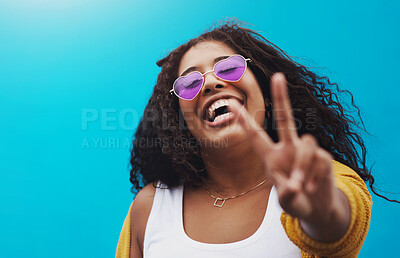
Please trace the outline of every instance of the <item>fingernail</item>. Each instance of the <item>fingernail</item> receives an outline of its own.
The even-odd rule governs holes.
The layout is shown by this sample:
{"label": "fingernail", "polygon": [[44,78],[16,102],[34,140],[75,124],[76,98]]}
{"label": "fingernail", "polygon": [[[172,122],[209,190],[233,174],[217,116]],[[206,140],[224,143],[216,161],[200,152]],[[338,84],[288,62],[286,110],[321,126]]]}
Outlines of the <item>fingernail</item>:
{"label": "fingernail", "polygon": [[293,177],[294,176],[302,181],[304,178],[304,173],[301,169],[297,168],[291,173],[293,173]]}

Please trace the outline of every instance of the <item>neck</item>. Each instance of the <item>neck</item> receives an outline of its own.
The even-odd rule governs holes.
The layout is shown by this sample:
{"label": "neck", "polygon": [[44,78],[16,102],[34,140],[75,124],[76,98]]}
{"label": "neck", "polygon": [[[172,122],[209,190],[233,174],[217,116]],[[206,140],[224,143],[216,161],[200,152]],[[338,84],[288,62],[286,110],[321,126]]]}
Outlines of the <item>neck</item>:
{"label": "neck", "polygon": [[202,156],[207,172],[209,180],[205,187],[222,195],[235,195],[248,190],[252,188],[267,178],[262,161],[249,145],[242,143],[234,146],[230,146],[226,148],[210,149],[202,150]]}

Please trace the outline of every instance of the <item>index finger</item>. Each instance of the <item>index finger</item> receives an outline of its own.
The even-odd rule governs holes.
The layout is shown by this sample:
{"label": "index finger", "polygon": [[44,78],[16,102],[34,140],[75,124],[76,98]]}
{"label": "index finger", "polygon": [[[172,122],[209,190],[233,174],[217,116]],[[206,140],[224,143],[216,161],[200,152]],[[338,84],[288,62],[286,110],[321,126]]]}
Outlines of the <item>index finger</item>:
{"label": "index finger", "polygon": [[249,137],[252,142],[253,146],[258,154],[262,157],[271,149],[274,143],[267,133],[264,130],[249,114],[243,106],[239,104],[239,102],[235,100],[230,100],[230,107],[232,112],[237,115],[238,121]]}
{"label": "index finger", "polygon": [[296,128],[293,116],[290,102],[287,89],[287,83],[285,77],[282,73],[277,73],[272,76],[271,81],[271,88],[273,107],[275,116],[275,120],[277,124],[277,129],[280,141],[290,142],[298,137]]}

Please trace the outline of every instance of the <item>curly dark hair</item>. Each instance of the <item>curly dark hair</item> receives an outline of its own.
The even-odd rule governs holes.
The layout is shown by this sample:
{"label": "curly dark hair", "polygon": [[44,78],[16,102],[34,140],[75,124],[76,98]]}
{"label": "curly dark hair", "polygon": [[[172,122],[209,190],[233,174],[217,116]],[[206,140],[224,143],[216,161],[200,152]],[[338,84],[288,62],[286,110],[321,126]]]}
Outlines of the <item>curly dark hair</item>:
{"label": "curly dark hair", "polygon": [[[369,182],[370,189],[377,195],[387,200],[392,201],[378,193],[374,187],[374,179],[366,165],[366,148],[363,140],[357,131],[361,130],[366,132],[360,114],[360,110],[354,103],[353,96],[349,91],[340,89],[336,83],[331,83],[328,78],[319,76],[303,65],[296,62],[282,50],[255,31],[242,26],[238,21],[228,21],[218,25],[175,49],[166,57],[158,61],[157,65],[162,68],[152,94],[136,131],[132,145],[130,164],[130,181],[133,185],[131,189],[133,193],[137,192],[145,185],[159,180],[170,188],[183,184],[192,187],[202,186],[207,180],[207,173],[200,155],[200,146],[186,126],[179,105],[178,98],[169,92],[174,81],[178,76],[178,69],[181,58],[193,46],[201,42],[211,40],[223,42],[239,54],[252,60],[249,66],[258,81],[265,99],[270,99],[270,79],[275,72],[282,72],[286,75],[289,96],[300,136],[307,133],[316,137],[319,145],[330,153],[334,159],[353,169],[364,181]],[[339,100],[340,93],[347,93],[351,98],[351,103],[361,121],[357,121]],[[273,125],[273,116],[266,117],[265,130],[274,141],[278,140],[277,133]]]}

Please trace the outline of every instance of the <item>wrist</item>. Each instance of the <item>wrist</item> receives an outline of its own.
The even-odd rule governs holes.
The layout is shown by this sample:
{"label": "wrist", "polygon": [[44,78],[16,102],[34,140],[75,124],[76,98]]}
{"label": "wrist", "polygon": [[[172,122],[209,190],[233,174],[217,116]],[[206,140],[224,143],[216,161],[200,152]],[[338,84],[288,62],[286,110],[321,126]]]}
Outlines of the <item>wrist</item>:
{"label": "wrist", "polygon": [[314,239],[318,241],[325,242],[333,242],[339,239],[344,236],[350,224],[350,207],[349,202],[345,194],[337,188],[335,187],[331,205],[328,206],[323,213],[312,214],[309,218],[304,220],[300,218],[300,225],[303,230],[309,236]]}

